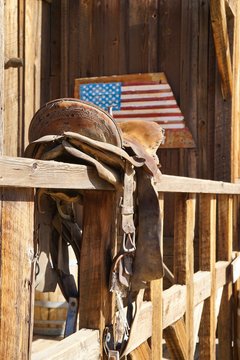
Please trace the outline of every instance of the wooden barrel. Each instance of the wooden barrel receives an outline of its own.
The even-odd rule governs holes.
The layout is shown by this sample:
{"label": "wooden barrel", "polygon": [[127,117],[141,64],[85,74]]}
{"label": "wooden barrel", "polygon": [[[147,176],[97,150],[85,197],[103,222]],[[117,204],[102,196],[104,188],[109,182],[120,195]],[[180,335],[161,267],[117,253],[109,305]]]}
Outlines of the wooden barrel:
{"label": "wooden barrel", "polygon": [[[43,293],[38,291],[35,292],[34,317],[34,324],[33,333],[34,335],[53,336],[63,336],[64,334],[66,319],[67,314],[68,304],[61,292],[59,285],[54,292]],[[71,248],[69,246],[69,256],[70,260],[69,264],[71,273],[74,277],[76,282],[78,269],[76,259],[74,254]]]}

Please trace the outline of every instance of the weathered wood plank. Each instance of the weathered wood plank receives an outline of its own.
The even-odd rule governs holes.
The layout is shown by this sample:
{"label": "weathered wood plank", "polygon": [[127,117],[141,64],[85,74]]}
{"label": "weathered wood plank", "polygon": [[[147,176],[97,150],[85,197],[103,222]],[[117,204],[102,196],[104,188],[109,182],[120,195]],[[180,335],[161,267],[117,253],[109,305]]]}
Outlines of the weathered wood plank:
{"label": "weathered wood plank", "polygon": [[24,37],[25,35],[24,44],[24,95],[23,99],[24,105],[24,124],[22,124],[22,145],[21,154],[23,154],[24,149],[28,143],[28,129],[32,118],[34,114],[38,109],[40,105],[40,81],[41,71],[40,67],[41,61],[41,32],[42,20],[41,22],[42,14],[42,2],[31,2],[25,1],[24,26]]}
{"label": "weathered wood plank", "polygon": [[215,274],[216,230],[216,197],[213,195],[204,195],[206,194],[200,196],[200,223],[199,246],[199,261],[200,269],[204,271],[210,271],[211,275],[211,296],[205,301],[199,335],[199,353],[201,359],[215,359],[216,355],[215,336],[215,328],[216,324],[215,313],[215,303],[216,295]]}
{"label": "weathered wood plank", "polygon": [[235,13],[235,17],[232,21],[234,24],[233,55],[233,85],[232,108],[232,126],[231,130],[232,132],[231,155],[231,165],[232,171],[231,178],[233,182],[236,182],[240,175],[239,166],[240,168],[239,155],[239,151],[240,147],[239,142],[239,124],[240,102],[239,94],[240,92],[240,6],[239,1],[233,0],[229,0],[230,5],[232,4],[234,8]]}
{"label": "weathered wood plank", "polygon": [[66,359],[77,360],[86,360],[84,359],[93,360],[98,360],[99,358],[100,351],[99,330],[81,329],[81,330],[45,349],[32,355],[31,360],[62,360]]}
{"label": "weathered wood plank", "polygon": [[[218,231],[217,252],[217,256],[218,260],[227,261],[231,261],[232,257],[233,229],[233,198],[227,195],[218,195]],[[231,302],[232,294],[232,285],[233,284],[229,283],[224,286],[223,290],[222,297],[218,319],[218,334],[219,344],[218,349],[220,358],[228,360],[232,359],[232,306]]]}
{"label": "weathered wood plank", "polygon": [[[161,279],[150,282],[151,296],[151,300],[153,308],[152,326],[151,349],[151,355],[152,359],[162,359],[162,321],[163,323],[162,314],[162,298],[163,280]],[[161,219],[161,227],[163,230],[164,214],[164,199],[163,194],[159,194],[160,215]],[[161,251],[163,251],[163,232],[162,230],[161,245]]]}
{"label": "weathered wood plank", "polygon": [[198,334],[200,326],[202,314],[204,305],[204,301],[200,303],[195,307],[194,308],[194,351],[195,351],[197,343]]}
{"label": "weathered wood plank", "polygon": [[61,9],[61,77],[60,81],[61,93],[60,91],[61,97],[67,97],[69,96],[68,91],[68,76],[69,72],[68,72],[69,50],[69,0],[61,0],[61,5],[60,3]]}
{"label": "weathered wood plank", "polygon": [[[120,41],[119,34],[121,17],[119,16],[121,7],[121,2],[109,0],[105,0],[103,6],[103,18],[104,16],[103,27],[104,39],[102,39],[102,49],[100,50],[103,54],[102,74],[107,75],[119,74],[120,52]],[[102,35],[100,32],[100,36]]]}
{"label": "weathered wood plank", "polygon": [[227,25],[227,21],[225,5],[225,0],[211,0],[210,3],[211,16],[211,20],[215,45],[218,66],[222,81],[222,92],[225,99],[232,95],[232,88],[233,78],[231,60],[231,56],[229,42]]}
{"label": "weathered wood plank", "polygon": [[187,344],[186,352],[189,359],[192,359],[194,355],[194,346],[193,342],[194,338],[194,303],[193,305],[194,297],[193,287],[194,257],[193,245],[195,225],[195,195],[187,194],[177,194],[175,206],[174,233],[174,275],[176,283],[186,285],[186,313],[185,317]]}
{"label": "weathered wood plank", "polygon": [[150,301],[146,302],[144,301],[141,306],[138,313],[137,318],[137,320],[135,324],[135,331],[131,334],[130,343],[128,343],[127,348],[126,355],[130,353],[142,344],[148,339],[152,336],[152,323],[153,309],[152,304]]}
{"label": "weathered wood plank", "polygon": [[114,314],[115,308],[112,294],[109,290],[109,276],[111,264],[111,252],[116,242],[116,234],[113,226],[116,212],[115,194],[112,192],[105,192],[99,191],[95,192],[87,191],[84,195],[83,232],[80,260],[79,275],[79,328],[86,328],[99,329],[100,333],[101,354],[103,349],[102,344],[103,332],[106,325],[111,324]]}
{"label": "weathered wood plank", "polygon": [[132,360],[143,360],[158,359],[162,359],[160,358],[155,358],[151,357],[151,350],[147,341],[146,341],[143,343],[129,354],[129,358]]}
{"label": "weathered wood plank", "polygon": [[3,155],[3,137],[4,111],[4,95],[3,97],[4,91],[3,92],[4,86],[4,1],[0,0],[0,24],[2,24],[0,28],[0,156]]}
{"label": "weathered wood plank", "polygon": [[[77,189],[83,188],[88,189],[110,190],[112,187],[98,177],[96,171],[92,168],[81,165],[77,165],[52,161],[45,161],[22,158],[17,158],[4,156],[0,158],[0,186],[32,187],[64,188]],[[205,180],[182,177],[166,175],[162,175],[161,180],[157,185],[157,190],[160,192],[198,193],[229,194],[240,194],[240,184],[235,184],[218,181]]]}
{"label": "weathered wood plank", "polygon": [[187,348],[186,327],[183,318],[182,318],[177,321],[169,326],[164,330],[164,336],[166,343],[168,351],[170,354],[172,359],[181,360],[186,360],[187,358],[187,354],[186,350]]}
{"label": "weathered wood plank", "polygon": [[33,314],[33,310],[32,303],[34,287],[33,265],[34,255],[33,237],[34,223],[34,197],[32,189],[13,189],[7,188],[1,190],[1,198],[2,200],[0,218],[0,226],[1,230],[0,237],[1,258],[0,265],[0,276],[1,280],[0,297],[0,359],[28,359],[31,347]]}
{"label": "weathered wood plank", "polygon": [[91,168],[81,165],[76,165],[64,163],[60,163],[53,161],[43,161],[31,159],[18,158],[2,157],[0,160],[0,186],[32,187],[49,188],[89,189],[93,189],[97,188],[103,190],[111,190],[112,188],[109,184],[99,178],[95,170]]}
{"label": "weathered wood plank", "polygon": [[171,192],[196,193],[220,194],[239,194],[240,187],[236,184],[219,181],[206,180],[175,176],[167,175],[162,175],[161,180],[157,185],[157,190],[159,191],[166,192],[164,191]]}
{"label": "weathered wood plank", "polygon": [[[181,10],[181,0],[175,0],[174,2],[164,1],[159,2],[158,24],[159,30],[158,44],[159,58],[158,62],[159,62],[158,68],[165,73],[172,88],[175,97],[178,103],[179,103],[180,96],[179,95],[181,83],[180,78],[180,66],[176,66],[176,62],[180,64],[181,46],[181,16],[176,16],[176,14],[180,14]],[[170,43],[175,45],[170,47],[169,45]],[[186,62],[186,52],[184,59]],[[182,26],[183,26],[187,23],[185,21]],[[176,61],[172,61],[173,58]],[[186,109],[182,109],[183,112]]]}
{"label": "weathered wood plank", "polygon": [[[18,113],[19,109],[18,98],[18,68],[9,68],[4,70],[4,87],[0,89],[2,93],[4,88],[4,127],[3,131],[4,141],[4,145],[3,154],[10,156],[19,156],[19,144],[20,142],[18,130]],[[0,24],[2,28],[4,23],[4,31],[5,38],[4,41],[4,56],[7,58],[18,57],[18,0],[10,0],[5,2],[4,13],[4,22]]]}

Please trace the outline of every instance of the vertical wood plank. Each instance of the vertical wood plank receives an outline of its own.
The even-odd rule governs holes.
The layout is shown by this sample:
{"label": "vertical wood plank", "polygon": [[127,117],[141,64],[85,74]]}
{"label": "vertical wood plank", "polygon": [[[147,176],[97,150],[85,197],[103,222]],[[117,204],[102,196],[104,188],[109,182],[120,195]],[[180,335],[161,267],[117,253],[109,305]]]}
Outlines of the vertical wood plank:
{"label": "vertical wood plank", "polygon": [[0,28],[0,157],[3,153],[3,134],[4,114],[4,110],[3,112],[4,104],[4,95],[3,97],[4,91],[4,1],[0,0],[0,24],[2,24]]}
{"label": "vertical wood plank", "polygon": [[[50,54],[48,54],[50,58],[50,83],[49,96],[48,100],[56,99],[61,97],[60,93],[61,63],[61,46],[59,36],[60,31],[61,33],[61,8],[59,5],[59,0],[53,0],[51,4],[50,17],[51,21],[50,26],[50,37],[51,41],[50,46]],[[45,102],[45,98],[43,96],[41,103],[42,104]],[[44,53],[42,53],[43,59],[44,57]],[[80,69],[80,63],[79,66]]]}
{"label": "vertical wood plank", "polygon": [[143,72],[147,72],[148,64],[148,5],[148,1],[145,0],[140,2],[132,1],[129,2],[129,31],[128,36],[129,44],[128,53],[129,54],[128,61],[128,72],[131,73]]}
{"label": "vertical wood plank", "polygon": [[102,49],[103,55],[103,75],[111,75],[118,74],[119,69],[120,53],[120,40],[119,36],[120,24],[120,16],[115,14],[120,14],[120,6],[121,6],[119,1],[115,2],[111,0],[104,0],[104,5],[103,14],[104,18],[103,25],[104,28],[103,33],[104,38],[103,43]]}
{"label": "vertical wood plank", "polygon": [[108,285],[111,263],[111,250],[115,240],[116,232],[114,228],[115,224],[115,196],[112,192],[96,191],[91,192],[87,191],[84,195],[84,207],[83,230],[83,234],[80,263],[80,271],[79,278],[80,288],[79,311],[80,315],[79,324],[80,328],[100,329],[100,339],[102,339],[103,331],[106,324],[111,324],[113,312],[112,296],[108,289]]}
{"label": "vertical wood plank", "polygon": [[[218,231],[217,254],[218,260],[231,261],[232,259],[233,228],[233,198],[227,195],[218,195]],[[219,313],[218,324],[218,341],[219,339],[218,353],[220,358],[228,360],[232,359],[232,300],[231,302],[232,294],[232,285],[233,284],[229,283],[224,286],[222,296],[221,304]]]}
{"label": "vertical wood plank", "polygon": [[25,22],[24,61],[24,123],[22,129],[23,143],[25,148],[28,142],[28,129],[32,118],[35,112],[39,108],[40,102],[40,64],[41,42],[40,32],[42,23],[41,24],[42,16],[42,1],[34,2],[25,1],[25,14],[24,18]]}
{"label": "vertical wood plank", "polygon": [[198,75],[197,98],[197,108],[198,114],[197,119],[198,141],[198,153],[199,157],[198,164],[199,171],[198,172],[198,177],[203,178],[208,178],[208,90],[208,57],[205,55],[208,53],[209,33],[209,10],[207,2],[202,2],[199,8],[199,45],[198,68]]}
{"label": "vertical wood plank", "polygon": [[156,358],[151,356],[151,351],[147,341],[143,343],[137,348],[130,353],[128,357],[131,360],[148,360],[153,359],[151,360],[163,359],[161,358],[156,357]]}
{"label": "vertical wood plank", "polygon": [[[151,359],[162,360],[162,331],[163,333],[162,324],[162,299],[163,279],[159,280],[155,280],[150,283],[150,288],[151,292],[150,294],[153,308],[152,323],[151,351]],[[162,234],[161,243],[161,250],[163,253],[163,233],[164,211],[164,195],[161,193],[159,196],[160,211],[161,223]]]}
{"label": "vertical wood plank", "polygon": [[33,244],[34,214],[34,201],[32,189],[20,189],[6,188],[1,190],[1,197],[2,203],[0,216],[1,220],[0,246],[1,250],[0,259],[0,277],[1,281],[0,294],[0,359],[20,359],[24,360],[29,358],[31,344],[32,322],[31,305],[32,301],[31,297],[34,289],[33,262],[32,264],[34,253]]}
{"label": "vertical wood plank", "polygon": [[69,0],[61,0],[61,81],[60,85],[61,91],[61,97],[68,97],[68,63],[69,59],[68,55],[69,47]]}
{"label": "vertical wood plank", "polygon": [[[159,1],[159,14],[158,12],[159,20],[159,33],[158,46],[159,66],[158,70],[165,72],[170,85],[171,85],[172,89],[178,103],[180,99],[180,87],[181,85],[180,72],[181,40],[181,16],[178,15],[181,13],[181,1],[175,0],[174,2],[164,1]],[[169,46],[169,44],[174,44],[174,46]],[[185,60],[187,56],[185,52]],[[183,24],[186,24],[185,20]],[[187,15],[185,13],[185,18]]]}
{"label": "vertical wood plank", "polygon": [[176,199],[175,208],[174,231],[174,275],[176,283],[181,284],[186,284],[187,291],[186,304],[186,314],[185,318],[187,343],[187,355],[188,359],[193,359],[194,353],[194,317],[193,294],[193,283],[194,261],[194,251],[193,247],[195,224],[195,194],[177,194]]}
{"label": "vertical wood plank", "polygon": [[240,174],[239,167],[240,169],[239,152],[240,148],[239,143],[239,135],[240,103],[240,99],[239,95],[240,91],[240,6],[239,1],[236,1],[236,15],[234,23],[234,37],[233,60],[233,84],[232,115],[233,119],[232,130],[232,145],[231,154],[232,164],[231,163],[232,170],[232,174],[231,179],[234,183],[240,176]]}
{"label": "vertical wood plank", "polygon": [[[19,109],[18,102],[18,68],[9,68],[4,70],[4,134],[3,132],[4,139],[4,149],[3,154],[10,156],[15,156],[19,155],[18,152],[19,143],[18,124],[18,113]],[[5,3],[4,29],[5,36],[4,45],[4,57],[9,58],[13,57],[18,58],[18,0],[10,0]]]}
{"label": "vertical wood plank", "polygon": [[68,68],[69,75],[68,84],[68,96],[73,98],[74,90],[74,79],[79,77],[79,62],[81,54],[81,46],[79,43],[79,31],[80,23],[79,25],[80,9],[80,1],[71,1],[69,5],[69,19],[72,19],[69,23],[69,35],[68,44],[69,48],[68,49],[69,53]]}
{"label": "vertical wood plank", "polygon": [[79,73],[80,77],[88,77],[93,76],[91,69],[91,44],[93,35],[92,30],[93,22],[92,13],[93,1],[91,0],[87,1],[79,0],[80,7],[79,20],[80,27],[79,30],[79,45],[80,49],[79,68]]}
{"label": "vertical wood plank", "polygon": [[[51,78],[51,62],[55,60],[56,56],[56,50],[52,51],[51,26],[54,21],[54,18],[51,19],[51,12],[50,10],[53,5],[45,1],[42,1],[42,16],[41,35],[42,39],[44,39],[41,43],[41,56],[39,60],[41,60],[41,70],[40,93],[40,105],[44,104],[50,100]],[[58,35],[59,37],[59,32]],[[59,55],[58,58],[59,60]]]}
{"label": "vertical wood plank", "polygon": [[211,16],[211,20],[213,31],[218,68],[221,76],[222,84],[222,93],[225,100],[232,95],[232,69],[230,49],[229,39],[228,35],[227,20],[226,11],[225,0],[211,0],[210,3]]}
{"label": "vertical wood plank", "polygon": [[211,272],[212,283],[211,290],[211,297],[205,300],[199,335],[199,353],[200,359],[206,360],[209,359],[216,359],[215,332],[216,323],[215,316],[215,302],[216,298],[215,277],[216,242],[216,195],[201,194],[200,197],[200,212],[199,255],[199,264],[200,270]]}

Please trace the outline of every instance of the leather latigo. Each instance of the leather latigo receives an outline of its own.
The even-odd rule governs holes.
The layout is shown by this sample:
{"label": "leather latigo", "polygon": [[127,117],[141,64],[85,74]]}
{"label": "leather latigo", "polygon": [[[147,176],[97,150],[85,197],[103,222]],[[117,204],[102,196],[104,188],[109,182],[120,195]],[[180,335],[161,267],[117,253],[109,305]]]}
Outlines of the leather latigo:
{"label": "leather latigo", "polygon": [[[72,162],[92,165],[97,169],[99,176],[113,185],[122,195],[122,201],[120,205],[122,209],[122,245],[112,267],[114,274],[111,274],[111,287],[119,290],[123,294],[131,289],[138,290],[145,287],[146,282],[163,277],[163,265],[160,247],[161,230],[160,221],[160,212],[158,198],[154,185],[161,177],[156,151],[165,138],[162,128],[155,123],[138,121],[136,126],[131,122],[118,125],[110,115],[96,106],[76,99],[59,99],[50,102],[43,106],[33,117],[29,130],[29,144],[25,152],[26,156],[39,159]],[[71,293],[66,284],[69,278],[68,269],[65,264],[67,255],[65,249],[65,245],[59,243],[59,238],[65,243],[73,245],[77,259],[80,258],[80,245],[76,246],[76,236],[81,242],[81,226],[74,213],[77,205],[79,193],[70,194],[68,190],[57,192],[46,190],[44,195],[51,198],[51,210],[42,215],[40,209],[38,227],[43,228],[39,233],[39,244],[40,252],[47,250],[43,257],[43,269],[39,269],[40,288],[49,290],[51,283],[46,286],[42,283],[44,277],[49,278],[46,274],[49,269],[49,255],[53,260],[53,268],[51,272],[55,269],[60,286],[67,299]],[[53,286],[56,286],[55,277],[51,274]],[[72,291],[76,293],[76,288],[72,284]],[[61,245],[53,247],[51,242]],[[52,200],[56,203],[53,211]],[[69,209],[69,203],[74,205]],[[48,212],[50,219],[46,220]],[[45,277],[40,273],[45,271]],[[44,227],[43,223],[49,224]]]}

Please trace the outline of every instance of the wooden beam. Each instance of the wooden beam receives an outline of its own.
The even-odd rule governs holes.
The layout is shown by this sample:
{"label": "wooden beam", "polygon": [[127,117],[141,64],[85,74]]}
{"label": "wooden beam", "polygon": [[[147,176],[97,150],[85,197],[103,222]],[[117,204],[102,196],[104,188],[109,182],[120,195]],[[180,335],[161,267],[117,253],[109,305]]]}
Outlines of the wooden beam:
{"label": "wooden beam", "polygon": [[222,84],[222,93],[225,100],[232,95],[232,91],[233,75],[232,70],[230,49],[229,42],[227,24],[227,19],[225,5],[225,0],[210,0],[210,4],[211,20],[216,53],[219,71],[221,76]]}
{"label": "wooden beam", "polygon": [[164,336],[166,343],[168,351],[171,355],[171,359],[178,360],[186,360],[187,358],[187,345],[186,328],[184,320],[181,317],[181,319],[167,327],[164,331]]}
{"label": "wooden beam", "polygon": [[193,295],[194,297],[193,288],[194,256],[193,245],[195,225],[195,195],[189,194],[177,194],[176,199],[175,207],[174,230],[174,277],[177,284],[186,285],[186,312],[185,316],[186,334],[187,341],[186,348],[187,358],[192,359],[194,356],[194,346],[193,342],[194,338],[194,331],[193,327],[194,323],[194,312]]}
{"label": "wooden beam", "polygon": [[163,192],[168,192],[191,193],[196,193],[219,194],[239,194],[240,188],[239,184],[235,184],[219,181],[206,180],[198,179],[183,177],[167,175],[162,175],[160,181],[157,185],[157,190]]}
{"label": "wooden beam", "polygon": [[132,360],[142,360],[159,359],[163,359],[161,358],[153,358],[151,355],[151,350],[147,341],[146,341],[143,343],[129,354],[129,358]]}
{"label": "wooden beam", "polygon": [[3,134],[4,114],[4,28],[5,30],[4,23],[4,0],[0,0],[0,25],[1,23],[0,30],[0,156],[3,155]]}
{"label": "wooden beam", "polygon": [[116,212],[115,194],[113,192],[91,191],[84,192],[83,233],[80,258],[79,275],[79,328],[86,328],[99,329],[100,333],[100,342],[101,356],[103,347],[102,345],[103,333],[105,326],[112,323],[115,312],[115,308],[112,294],[109,289],[109,278],[111,263],[111,257],[112,249],[115,245],[116,241],[116,235],[114,227]]}
{"label": "wooden beam", "polygon": [[215,279],[215,256],[216,248],[216,196],[205,194],[200,196],[200,223],[199,246],[199,255],[200,269],[204,271],[210,271],[211,275],[211,290],[210,297],[205,300],[199,335],[199,354],[201,359],[215,359],[216,355],[215,336],[215,328],[216,324],[215,313],[216,288]]}
{"label": "wooden beam", "polygon": [[234,30],[233,47],[233,88],[232,109],[231,134],[232,138],[231,147],[231,159],[232,175],[231,179],[234,183],[239,179],[240,175],[240,169],[239,152],[240,148],[239,143],[239,131],[240,109],[240,99],[239,95],[240,91],[240,4],[238,0],[233,0],[230,2],[234,2],[235,6]]}
{"label": "wooden beam", "polygon": [[[186,285],[178,285],[176,284],[163,292],[163,329],[175,324],[183,317],[186,311]],[[127,353],[131,353],[148,339],[152,336],[152,323],[153,309],[151,301],[144,301],[139,311],[138,320],[136,324],[136,328],[137,330],[134,338],[132,337],[131,345]],[[210,271],[199,271],[193,275],[193,290],[194,294],[193,303],[194,309],[211,296],[211,283],[212,277]],[[216,271],[216,289],[221,289],[222,286],[231,281],[232,276],[229,276],[229,268],[231,268],[231,263],[222,261],[217,262],[215,267]],[[194,339],[196,335],[196,320],[194,323]],[[183,337],[186,334],[181,330],[180,332]],[[178,333],[175,328],[174,333],[175,337]],[[179,339],[178,341],[185,345],[183,340]],[[179,329],[181,325],[177,325]]]}
{"label": "wooden beam", "polygon": [[84,360],[86,359],[91,360],[95,360],[99,359],[100,349],[99,332],[98,330],[83,329],[73,334],[51,346],[50,346],[43,350],[32,355],[31,360],[46,360],[44,359],[53,360],[67,359],[76,360]]}
{"label": "wooden beam", "polygon": [[[151,349],[151,359],[162,359],[162,331],[163,333],[162,325],[163,321],[162,316],[162,302],[163,280],[161,279],[159,280],[155,280],[150,283],[150,293],[153,309],[152,326]],[[159,196],[160,215],[161,219],[161,229],[163,229],[164,223],[164,195],[161,193]],[[162,230],[161,243],[161,251],[163,251],[163,232]]]}
{"label": "wooden beam", "polygon": [[100,179],[94,168],[83,166],[85,165],[76,165],[51,161],[45,161],[21,158],[1,157],[0,160],[0,186],[27,187],[50,188],[77,189],[94,189],[109,190],[113,189],[108,183]]}
{"label": "wooden beam", "polygon": [[[231,262],[232,256],[233,232],[233,198],[227,195],[218,195],[218,231],[217,252],[217,256],[218,260],[227,261]],[[232,283],[227,283],[223,288],[221,304],[219,311],[218,324],[218,338],[219,342],[218,349],[218,353],[220,358],[228,360],[232,359],[232,303],[231,299],[232,297]]]}
{"label": "wooden beam", "polygon": [[[105,181],[100,179],[95,169],[88,166],[71,164],[52,161],[45,161],[32,159],[11,157],[0,157],[0,186],[27,187],[77,189],[84,189],[113,190],[113,187]],[[238,195],[240,192],[240,184],[235,184],[219,181],[204,180],[177,176],[162,175],[160,181],[157,185],[158,192],[198,193],[215,194],[234,194]],[[120,180],[116,176],[116,181]]]}
{"label": "wooden beam", "polygon": [[33,313],[34,285],[34,246],[33,242],[34,220],[34,195],[32,189],[0,189],[2,202],[0,213],[0,226],[1,230],[0,235],[0,277],[1,281],[0,294],[0,359],[18,359],[20,355],[22,359],[29,359],[32,337]]}

